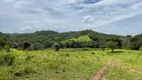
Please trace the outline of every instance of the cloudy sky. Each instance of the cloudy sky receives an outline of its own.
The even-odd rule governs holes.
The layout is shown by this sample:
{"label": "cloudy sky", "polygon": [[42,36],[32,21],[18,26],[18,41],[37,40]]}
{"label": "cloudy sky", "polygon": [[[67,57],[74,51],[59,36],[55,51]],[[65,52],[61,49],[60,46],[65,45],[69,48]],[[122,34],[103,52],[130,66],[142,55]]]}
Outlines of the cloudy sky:
{"label": "cloudy sky", "polygon": [[91,29],[99,32],[115,34],[120,34],[125,35],[130,34],[134,35],[140,33],[142,33],[142,0],[0,0],[0,31],[8,33],[19,33],[32,32],[42,30],[53,30],[61,32],[72,31]]}

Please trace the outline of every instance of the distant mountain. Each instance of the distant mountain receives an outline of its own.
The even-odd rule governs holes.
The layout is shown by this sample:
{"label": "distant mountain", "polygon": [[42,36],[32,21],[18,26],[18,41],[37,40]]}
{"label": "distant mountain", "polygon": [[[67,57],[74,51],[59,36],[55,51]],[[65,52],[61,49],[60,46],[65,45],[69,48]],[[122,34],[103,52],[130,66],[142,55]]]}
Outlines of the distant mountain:
{"label": "distant mountain", "polygon": [[49,30],[50,31],[38,31],[33,33],[33,35],[40,35],[51,36],[55,36],[59,34],[58,32]]}
{"label": "distant mountain", "polygon": [[[117,37],[118,38],[123,36],[117,35],[110,35],[101,33],[91,30],[76,31],[66,32],[61,33],[54,31],[49,30],[47,31],[39,31],[32,33],[30,33],[26,34],[28,33],[18,34],[20,33],[9,34],[10,37],[12,37],[16,39],[18,39],[22,41],[41,41],[39,42],[46,40],[53,40],[53,41],[57,39],[57,40],[61,41],[64,40],[62,41],[66,40],[76,38],[83,36],[87,36],[86,35],[90,38],[91,37],[100,38],[98,39],[102,40],[113,37]],[[1,35],[5,35],[1,33],[0,33]],[[7,35],[8,35],[8,34],[4,34]]]}

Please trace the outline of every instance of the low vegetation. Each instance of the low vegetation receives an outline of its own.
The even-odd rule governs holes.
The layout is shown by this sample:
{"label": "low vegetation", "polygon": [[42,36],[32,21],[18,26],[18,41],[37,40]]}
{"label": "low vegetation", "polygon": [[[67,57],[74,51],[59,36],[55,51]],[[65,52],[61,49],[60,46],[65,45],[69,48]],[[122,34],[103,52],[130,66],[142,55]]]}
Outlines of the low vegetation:
{"label": "low vegetation", "polygon": [[107,64],[107,62],[110,58],[111,64],[105,72],[103,76],[104,76],[109,80],[119,80],[123,79],[128,80],[140,80],[142,76],[142,65],[141,63],[142,59],[142,55],[141,51],[125,50],[118,49],[114,51],[114,54],[110,53],[110,49],[105,49],[107,50],[103,51],[100,49],[96,49],[85,48],[81,49],[62,49],[58,52],[51,49],[36,51],[24,51],[12,49],[10,53],[8,52],[0,52],[0,80],[38,80],[65,80],[87,80],[91,79],[92,76],[97,73],[100,68]]}

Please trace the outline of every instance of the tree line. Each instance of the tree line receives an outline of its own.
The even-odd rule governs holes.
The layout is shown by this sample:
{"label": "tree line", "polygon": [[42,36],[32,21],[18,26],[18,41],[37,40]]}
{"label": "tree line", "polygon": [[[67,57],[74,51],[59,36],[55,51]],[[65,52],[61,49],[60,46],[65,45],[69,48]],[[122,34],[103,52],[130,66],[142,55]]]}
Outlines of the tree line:
{"label": "tree line", "polygon": [[[53,48],[57,51],[61,48],[103,48],[111,48],[113,53],[115,48],[132,49],[137,50],[141,48],[142,46],[142,34],[141,34],[134,36],[128,35],[126,36],[105,34],[96,32],[91,30],[83,30],[85,31],[70,32],[60,33],[53,31],[38,31],[33,33],[25,34],[8,34],[0,33],[0,50],[5,50],[10,51],[10,47],[22,50],[39,50],[49,48]],[[83,36],[86,35],[91,39],[89,41],[69,40],[72,38],[80,38],[78,37]]]}

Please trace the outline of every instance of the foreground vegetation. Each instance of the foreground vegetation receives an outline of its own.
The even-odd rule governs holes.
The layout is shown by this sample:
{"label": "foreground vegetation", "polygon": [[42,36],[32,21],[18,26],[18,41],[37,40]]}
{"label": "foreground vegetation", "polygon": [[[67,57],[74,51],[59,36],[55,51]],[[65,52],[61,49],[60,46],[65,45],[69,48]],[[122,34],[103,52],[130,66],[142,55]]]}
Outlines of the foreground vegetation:
{"label": "foreground vegetation", "polygon": [[91,77],[97,73],[100,68],[107,64],[108,60],[111,60],[111,64],[105,72],[102,77],[106,77],[109,80],[141,80],[142,78],[142,63],[141,65],[142,59],[142,51],[128,50],[117,49],[114,53],[110,53],[111,50],[107,49],[106,48],[103,52],[102,49],[101,49],[81,48],[83,49],[62,49],[59,51],[55,51],[51,49],[42,50],[38,51],[26,51],[11,49],[11,51],[10,52],[4,51],[0,52],[0,80],[87,80],[91,79]]}

